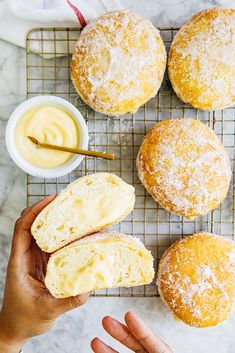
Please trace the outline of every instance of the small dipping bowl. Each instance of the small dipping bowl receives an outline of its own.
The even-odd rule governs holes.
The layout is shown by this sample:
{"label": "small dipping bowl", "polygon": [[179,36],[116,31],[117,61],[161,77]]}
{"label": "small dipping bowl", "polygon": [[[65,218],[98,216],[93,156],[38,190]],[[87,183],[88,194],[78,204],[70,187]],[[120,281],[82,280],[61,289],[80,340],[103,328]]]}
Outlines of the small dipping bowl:
{"label": "small dipping bowl", "polygon": [[75,154],[66,162],[62,165],[51,169],[41,168],[31,164],[24,159],[17,149],[16,144],[15,130],[18,122],[30,109],[46,105],[55,107],[61,109],[67,113],[73,118],[74,122],[77,126],[79,133],[79,141],[78,148],[87,150],[88,146],[88,129],[83,117],[76,107],[67,101],[59,97],[46,95],[44,96],[39,96],[28,99],[19,105],[12,113],[7,124],[6,131],[6,145],[10,156],[17,166],[27,173],[33,176],[43,178],[56,178],[61,177],[69,173],[79,166],[85,156]]}

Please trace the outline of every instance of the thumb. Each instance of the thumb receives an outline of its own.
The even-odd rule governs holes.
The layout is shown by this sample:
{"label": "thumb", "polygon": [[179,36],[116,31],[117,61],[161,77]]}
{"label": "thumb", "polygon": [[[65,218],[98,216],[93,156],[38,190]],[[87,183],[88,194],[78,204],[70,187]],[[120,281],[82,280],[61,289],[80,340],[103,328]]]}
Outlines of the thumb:
{"label": "thumb", "polygon": [[83,294],[72,297],[70,297],[62,299],[56,299],[56,303],[55,303],[57,307],[58,313],[60,315],[66,312],[79,307],[85,304],[87,301],[90,295],[90,293],[85,293],[87,294]]}

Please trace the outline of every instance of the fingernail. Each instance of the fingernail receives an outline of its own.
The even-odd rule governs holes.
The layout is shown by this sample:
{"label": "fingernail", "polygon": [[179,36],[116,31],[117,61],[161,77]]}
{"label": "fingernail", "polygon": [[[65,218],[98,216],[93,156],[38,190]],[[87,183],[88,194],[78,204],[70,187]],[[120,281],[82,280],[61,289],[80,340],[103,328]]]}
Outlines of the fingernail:
{"label": "fingernail", "polygon": [[46,195],[46,199],[49,199],[54,197],[58,195],[55,193],[47,196]]}

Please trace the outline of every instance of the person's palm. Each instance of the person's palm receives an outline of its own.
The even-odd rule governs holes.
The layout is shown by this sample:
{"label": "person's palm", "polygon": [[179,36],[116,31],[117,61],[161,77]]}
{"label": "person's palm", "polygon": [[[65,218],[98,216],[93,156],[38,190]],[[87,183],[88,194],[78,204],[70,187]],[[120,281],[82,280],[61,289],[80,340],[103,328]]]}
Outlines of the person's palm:
{"label": "person's palm", "polygon": [[46,253],[41,251],[41,249],[37,246],[36,242],[32,238],[30,247],[25,255],[25,260],[24,258],[25,264],[25,268],[28,269],[28,273],[34,278],[40,281],[44,282],[44,278],[46,270],[47,263],[49,259],[49,254]]}

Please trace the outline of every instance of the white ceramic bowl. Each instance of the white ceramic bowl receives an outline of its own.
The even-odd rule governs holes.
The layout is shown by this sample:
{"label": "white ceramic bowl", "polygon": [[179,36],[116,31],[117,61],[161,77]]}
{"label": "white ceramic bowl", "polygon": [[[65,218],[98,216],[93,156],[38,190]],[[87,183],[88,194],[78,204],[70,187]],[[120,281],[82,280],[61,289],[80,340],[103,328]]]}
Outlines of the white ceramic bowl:
{"label": "white ceramic bowl", "polygon": [[30,109],[36,106],[44,105],[44,104],[58,107],[62,107],[67,113],[71,115],[77,125],[80,132],[80,139],[79,148],[83,149],[87,149],[88,145],[88,130],[85,121],[81,114],[77,108],[67,101],[61,98],[54,96],[44,95],[46,96],[39,96],[31,98],[25,101],[16,108],[11,115],[8,122],[6,129],[6,143],[8,151],[12,159],[16,164],[20,168],[27,173],[34,176],[44,178],[55,178],[63,176],[69,173],[77,167],[83,160],[84,156],[80,155],[75,155],[70,158],[66,163],[61,166],[51,169],[40,168],[32,165],[23,158],[18,151],[16,147],[15,140],[15,130],[17,123],[22,116]]}

